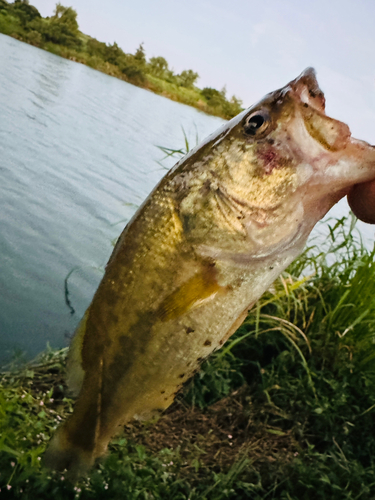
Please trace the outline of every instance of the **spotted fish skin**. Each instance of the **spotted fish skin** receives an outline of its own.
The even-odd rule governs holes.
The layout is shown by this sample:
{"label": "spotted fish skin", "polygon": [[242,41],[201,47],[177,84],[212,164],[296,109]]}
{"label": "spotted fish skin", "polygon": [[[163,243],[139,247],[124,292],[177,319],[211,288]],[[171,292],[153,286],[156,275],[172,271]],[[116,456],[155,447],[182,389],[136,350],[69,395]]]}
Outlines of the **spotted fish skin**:
{"label": "spotted fish skin", "polygon": [[354,184],[375,178],[375,150],[366,143],[352,139],[347,125],[324,115],[325,101],[312,69],[308,69],[282,89],[269,94],[260,102],[231,120],[178,163],[160,182],[121,234],[97,291],[73,339],[68,361],[68,383],[78,396],[73,413],[57,431],[46,453],[45,463],[53,468],[70,470],[71,475],[84,474],[99,456],[104,454],[110,440],[122,425],[133,418],[150,418],[166,409],[182,386],[199,368],[201,362],[222,345],[241,324],[253,304],[281,273],[301,252],[314,225]]}

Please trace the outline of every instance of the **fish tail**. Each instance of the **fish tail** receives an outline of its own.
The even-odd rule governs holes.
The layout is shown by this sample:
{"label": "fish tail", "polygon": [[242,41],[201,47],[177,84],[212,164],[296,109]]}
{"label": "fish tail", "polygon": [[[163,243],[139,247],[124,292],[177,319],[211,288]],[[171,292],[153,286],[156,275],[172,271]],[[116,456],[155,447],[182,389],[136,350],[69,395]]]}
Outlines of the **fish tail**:
{"label": "fish tail", "polygon": [[100,438],[102,406],[102,386],[103,360],[100,358],[95,375],[90,380],[91,383],[84,386],[76,403],[74,413],[59,428],[51,440],[46,452],[44,460],[46,466],[52,469],[61,471],[67,469],[69,477],[75,479],[86,474],[94,463],[96,457],[105,454],[106,448]]}
{"label": "fish tail", "polygon": [[56,432],[49,444],[44,456],[44,465],[48,468],[62,472],[66,470],[68,471],[68,479],[75,480],[85,475],[93,465],[95,460],[94,452],[84,450],[70,441],[68,437],[66,426],[63,424]]}

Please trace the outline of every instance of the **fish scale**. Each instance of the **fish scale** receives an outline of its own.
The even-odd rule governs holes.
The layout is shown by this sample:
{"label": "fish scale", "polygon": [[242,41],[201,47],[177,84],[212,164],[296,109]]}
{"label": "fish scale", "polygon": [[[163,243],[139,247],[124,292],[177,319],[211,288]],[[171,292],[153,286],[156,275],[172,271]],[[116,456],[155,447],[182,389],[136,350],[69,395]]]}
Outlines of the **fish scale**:
{"label": "fish scale", "polygon": [[325,100],[312,69],[308,69],[282,89],[269,94],[261,101],[233,119],[189,153],[159,183],[122,233],[107,265],[105,274],[72,342],[68,360],[68,382],[78,395],[73,414],[58,429],[46,452],[45,463],[53,468],[68,469],[72,477],[85,473],[106,450],[109,442],[122,425],[133,418],[147,419],[164,411],[187,380],[198,370],[201,363],[213,351],[221,347],[240,325],[251,307],[276,278],[303,250],[307,238],[316,222],[357,183],[375,179],[375,150],[371,145],[351,138],[347,125],[324,115]]}

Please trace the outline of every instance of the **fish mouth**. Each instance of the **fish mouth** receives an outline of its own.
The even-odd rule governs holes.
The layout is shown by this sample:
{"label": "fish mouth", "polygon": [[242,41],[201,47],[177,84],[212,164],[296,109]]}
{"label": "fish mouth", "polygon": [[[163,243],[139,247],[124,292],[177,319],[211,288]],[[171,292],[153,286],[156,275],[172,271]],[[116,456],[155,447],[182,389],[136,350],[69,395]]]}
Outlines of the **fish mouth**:
{"label": "fish mouth", "polygon": [[325,97],[317,81],[315,69],[309,67],[302,72],[298,77],[290,82],[286,87],[287,92],[291,94],[298,107],[300,115],[303,119],[307,131],[326,151],[333,152],[337,152],[345,149],[350,142],[351,134],[349,127],[344,123],[327,116],[325,112]]}
{"label": "fish mouth", "polygon": [[[298,77],[290,82],[286,87],[302,105],[300,109],[307,131],[328,151],[346,154],[346,162],[352,162],[353,168],[344,175],[347,181],[353,184],[346,188],[349,203],[352,210],[356,216],[365,222],[375,224],[375,185],[375,146],[371,145],[366,142],[351,137],[350,128],[344,123],[327,116],[325,112],[325,96],[318,84],[314,68],[308,67]],[[312,108],[317,112],[312,114],[306,108]],[[360,181],[355,184],[355,180]]]}
{"label": "fish mouth", "polygon": [[311,67],[308,67],[295,79],[290,82],[288,86],[299,99],[303,103],[308,105],[325,115],[325,97],[323,91],[321,90],[317,81],[315,69]]}

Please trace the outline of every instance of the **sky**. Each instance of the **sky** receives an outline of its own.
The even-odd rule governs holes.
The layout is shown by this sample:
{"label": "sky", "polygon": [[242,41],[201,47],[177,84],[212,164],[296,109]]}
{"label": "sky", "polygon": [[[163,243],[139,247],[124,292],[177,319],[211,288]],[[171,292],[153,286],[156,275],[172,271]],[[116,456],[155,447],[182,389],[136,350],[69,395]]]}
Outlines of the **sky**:
{"label": "sky", "polygon": [[[320,85],[326,96],[328,114],[349,124],[354,136],[375,143],[375,2],[371,0],[317,0],[307,2],[302,0],[180,0],[60,0],[63,5],[72,7],[77,11],[79,26],[82,32],[108,43],[116,42],[126,52],[134,53],[140,43],[144,43],[146,57],[164,56],[176,74],[185,69],[192,69],[200,75],[197,85],[202,88],[207,86],[221,89],[226,86],[228,98],[234,94],[243,101],[244,107],[248,107],[267,93],[283,86],[308,66],[315,67]],[[52,15],[56,0],[29,0],[45,16]]]}

